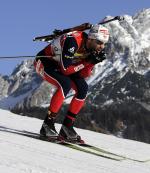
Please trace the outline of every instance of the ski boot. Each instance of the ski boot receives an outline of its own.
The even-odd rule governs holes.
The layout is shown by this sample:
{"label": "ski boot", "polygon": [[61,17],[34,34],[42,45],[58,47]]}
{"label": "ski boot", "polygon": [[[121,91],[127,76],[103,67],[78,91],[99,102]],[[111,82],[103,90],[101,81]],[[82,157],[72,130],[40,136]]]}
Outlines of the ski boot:
{"label": "ski boot", "polygon": [[58,134],[55,128],[55,120],[56,114],[49,111],[48,111],[47,115],[43,123],[41,128],[40,133],[41,138],[46,138],[50,140],[54,140],[58,138]]}
{"label": "ski boot", "polygon": [[62,126],[59,133],[59,138],[60,140],[64,140],[64,141],[73,143],[78,144],[84,144],[85,143],[84,140],[81,139],[81,138],[77,133],[73,127],[74,126],[70,126],[68,127],[64,125],[62,125]]}

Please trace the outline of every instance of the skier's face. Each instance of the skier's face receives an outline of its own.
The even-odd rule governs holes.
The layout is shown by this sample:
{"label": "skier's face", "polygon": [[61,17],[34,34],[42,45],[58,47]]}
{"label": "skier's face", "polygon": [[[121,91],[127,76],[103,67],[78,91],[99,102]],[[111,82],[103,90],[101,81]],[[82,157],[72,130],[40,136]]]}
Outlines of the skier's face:
{"label": "skier's face", "polygon": [[87,47],[90,51],[94,51],[98,53],[102,51],[104,49],[105,45],[104,43],[98,40],[92,39],[88,39],[87,46]]}

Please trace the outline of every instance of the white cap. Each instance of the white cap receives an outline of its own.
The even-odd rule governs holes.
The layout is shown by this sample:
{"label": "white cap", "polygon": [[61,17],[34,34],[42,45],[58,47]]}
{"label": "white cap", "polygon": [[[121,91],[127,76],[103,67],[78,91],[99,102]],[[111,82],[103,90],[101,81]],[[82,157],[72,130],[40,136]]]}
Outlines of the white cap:
{"label": "white cap", "polygon": [[107,43],[109,39],[109,32],[107,28],[101,25],[95,24],[97,25],[92,26],[92,27],[89,32],[88,34],[88,38],[93,39],[99,40],[100,41],[104,43]]}

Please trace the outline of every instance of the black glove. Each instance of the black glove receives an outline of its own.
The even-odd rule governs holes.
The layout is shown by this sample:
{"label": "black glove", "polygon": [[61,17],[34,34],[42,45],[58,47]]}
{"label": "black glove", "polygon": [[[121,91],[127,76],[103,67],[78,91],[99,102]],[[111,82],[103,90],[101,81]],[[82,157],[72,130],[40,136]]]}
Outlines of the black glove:
{"label": "black glove", "polygon": [[97,64],[97,63],[101,62],[106,59],[106,54],[104,50],[103,50],[99,53],[95,52],[91,52],[89,55],[88,54],[87,61],[93,64]]}

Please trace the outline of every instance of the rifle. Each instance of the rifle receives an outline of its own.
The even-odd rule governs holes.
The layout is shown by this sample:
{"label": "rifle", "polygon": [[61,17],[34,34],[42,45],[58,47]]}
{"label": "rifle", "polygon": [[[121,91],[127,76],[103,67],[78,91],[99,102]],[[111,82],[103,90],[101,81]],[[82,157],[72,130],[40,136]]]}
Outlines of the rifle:
{"label": "rifle", "polygon": [[[90,29],[93,25],[94,24],[87,23],[83,23],[83,24],[70,28],[65,29],[63,30],[59,30],[55,29],[53,32],[53,34],[49,35],[42,36],[36,37],[32,40],[34,41],[43,41],[47,42],[56,38],[62,35],[63,34],[65,34],[69,32],[78,31],[82,31]],[[105,21],[100,22],[97,24],[104,24],[117,20],[122,21],[120,20],[124,20],[124,17],[120,16],[117,16],[113,18]]]}

